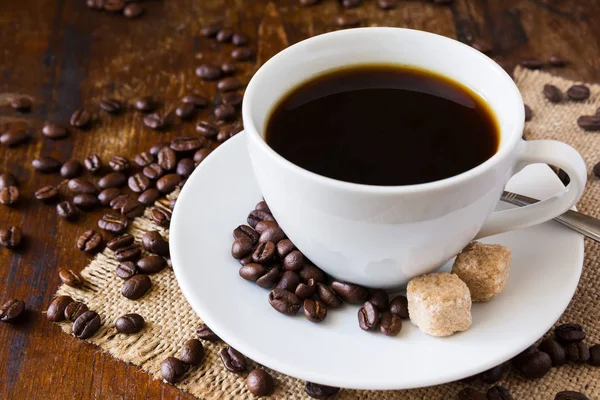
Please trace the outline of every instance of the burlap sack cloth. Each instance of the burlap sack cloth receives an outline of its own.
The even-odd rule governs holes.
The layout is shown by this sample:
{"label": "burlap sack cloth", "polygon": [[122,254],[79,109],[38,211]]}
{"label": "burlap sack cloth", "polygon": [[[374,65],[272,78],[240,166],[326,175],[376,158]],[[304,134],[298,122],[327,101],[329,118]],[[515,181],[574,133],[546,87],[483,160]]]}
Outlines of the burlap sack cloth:
{"label": "burlap sack cloth", "polygon": [[[121,360],[134,364],[161,380],[159,369],[161,361],[168,356],[177,355],[185,341],[196,336],[195,331],[201,321],[192,310],[181,293],[172,270],[166,269],[152,277],[153,286],[149,294],[137,301],[127,300],[120,293],[123,281],[114,274],[117,263],[107,248],[81,272],[88,283],[82,290],[63,286],[58,291],[84,303],[99,313],[103,321],[103,327],[89,341]],[[542,72],[516,70],[515,77],[525,101],[533,110],[534,118],[526,124],[525,136],[529,139],[556,139],[570,144],[582,154],[590,171],[588,187],[578,206],[580,211],[600,218],[600,180],[591,173],[593,165],[600,160],[600,133],[585,132],[577,126],[576,120],[581,114],[593,115],[600,104],[600,85],[593,85],[590,99],[582,103],[567,101],[557,105],[549,103],[542,94],[543,85],[550,82],[565,91],[574,83]],[[590,399],[600,399],[600,367],[570,364],[554,369],[541,380],[526,381],[512,371],[499,383],[509,389],[515,399],[528,399],[551,400],[560,390],[576,390],[586,393]],[[247,390],[245,383],[246,374],[236,374],[225,370],[217,353],[225,345],[205,342],[206,358],[200,367],[194,369],[176,386],[202,399],[250,399],[255,397]],[[588,332],[586,342],[590,344],[600,343],[600,269],[597,261],[600,256],[600,246],[591,240],[586,240],[584,269],[578,289],[570,305],[561,319],[562,322],[576,322],[582,324]],[[407,391],[367,391],[341,390],[337,399],[454,399],[457,392],[464,387],[463,382]],[[276,381],[276,390],[271,399],[305,399],[304,382],[271,371]],[[129,336],[116,333],[114,322],[119,316],[133,311],[144,316],[148,324],[141,333]],[[145,215],[135,220],[130,231],[139,242],[144,232],[155,229],[168,236],[168,232],[152,223],[148,210]],[[71,330],[71,323],[64,322],[59,325],[68,334]],[[487,389],[480,383],[474,383],[474,388]],[[519,326],[514,326],[514,334],[519,335]],[[409,360],[397,360],[401,364]]]}

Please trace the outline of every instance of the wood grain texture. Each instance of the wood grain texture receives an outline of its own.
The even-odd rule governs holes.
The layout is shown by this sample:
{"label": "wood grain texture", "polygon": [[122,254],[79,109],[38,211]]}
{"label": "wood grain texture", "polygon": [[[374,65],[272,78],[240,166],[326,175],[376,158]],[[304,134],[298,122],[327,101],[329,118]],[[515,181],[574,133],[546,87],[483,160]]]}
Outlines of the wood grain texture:
{"label": "wood grain texture", "polygon": [[[194,123],[176,124],[166,133],[156,133],[143,126],[140,114],[133,112],[114,117],[101,116],[99,123],[89,132],[73,131],[71,138],[56,142],[41,138],[40,131],[44,119],[67,123],[72,111],[81,106],[96,110],[99,99],[110,96],[126,100],[150,94],[163,101],[163,109],[173,108],[185,93],[199,91],[215,97],[215,84],[203,82],[195,76],[194,69],[203,59],[218,63],[228,60],[232,46],[220,44],[199,35],[203,23],[217,21],[249,35],[257,52],[256,62],[243,63],[239,77],[246,83],[259,65],[288,45],[310,36],[337,29],[334,18],[343,11],[336,0],[327,0],[315,7],[299,8],[295,0],[181,0],[144,2],[147,13],[137,20],[128,20],[122,16],[88,10],[81,0],[2,1],[0,16],[0,94],[21,93],[31,96],[35,102],[32,113],[20,115],[0,104],[0,123],[16,117],[30,125],[35,137],[30,144],[12,149],[0,147],[0,170],[10,171],[18,177],[23,200],[14,210],[0,205],[0,226],[17,225],[22,227],[26,241],[17,251],[0,249],[0,301],[13,297],[24,299],[30,312],[22,323],[0,327],[0,399],[61,399],[84,398],[121,399],[192,398],[105,354],[93,347],[61,333],[60,329],[47,321],[43,312],[50,302],[59,282],[57,268],[66,266],[81,270],[90,258],[75,248],[75,240],[86,228],[94,226],[99,212],[85,214],[75,223],[66,222],[57,217],[53,207],[40,204],[33,199],[33,192],[45,184],[58,184],[62,179],[56,175],[41,175],[30,168],[30,160],[41,155],[51,155],[63,161],[96,153],[106,162],[110,155],[118,154],[130,157],[158,142],[183,134],[194,134]],[[362,18],[364,26],[395,26],[421,29],[463,39],[470,35],[493,46],[492,56],[509,65],[529,56],[546,60],[551,54],[560,54],[570,60],[569,68],[550,70],[568,78],[592,81],[600,81],[600,26],[595,19],[600,13],[600,0],[457,0],[452,7],[441,7],[422,1],[401,0],[395,10],[383,11],[377,8],[374,0],[365,0],[365,6],[353,11]],[[207,118],[209,111],[203,111],[197,119]]]}

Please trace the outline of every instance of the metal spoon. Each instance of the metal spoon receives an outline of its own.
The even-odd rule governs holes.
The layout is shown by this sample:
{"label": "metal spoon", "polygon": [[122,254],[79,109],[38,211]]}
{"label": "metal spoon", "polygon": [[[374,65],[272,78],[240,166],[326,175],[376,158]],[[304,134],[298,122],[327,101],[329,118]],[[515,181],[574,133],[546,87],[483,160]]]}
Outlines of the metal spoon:
{"label": "metal spoon", "polygon": [[[555,218],[554,220],[600,243],[600,219],[595,218],[572,210],[570,210]],[[521,206],[527,206],[539,202],[539,200],[515,193],[504,191],[501,197],[501,200],[514,205]]]}

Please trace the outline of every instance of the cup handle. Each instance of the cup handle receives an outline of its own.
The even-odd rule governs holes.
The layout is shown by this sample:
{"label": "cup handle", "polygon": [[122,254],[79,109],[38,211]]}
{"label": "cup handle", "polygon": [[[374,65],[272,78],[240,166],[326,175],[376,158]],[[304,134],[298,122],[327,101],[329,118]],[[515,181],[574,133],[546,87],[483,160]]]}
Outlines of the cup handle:
{"label": "cup handle", "polygon": [[548,221],[562,214],[575,205],[580,198],[584,190],[587,178],[586,166],[580,154],[570,146],[561,142],[550,140],[538,140],[534,141],[521,141],[522,150],[517,167],[517,172],[527,165],[537,163],[546,163],[559,168],[566,172],[570,178],[570,182],[564,190],[547,199],[531,205],[514,209],[493,212],[486,221],[477,235],[476,239],[531,226]]}

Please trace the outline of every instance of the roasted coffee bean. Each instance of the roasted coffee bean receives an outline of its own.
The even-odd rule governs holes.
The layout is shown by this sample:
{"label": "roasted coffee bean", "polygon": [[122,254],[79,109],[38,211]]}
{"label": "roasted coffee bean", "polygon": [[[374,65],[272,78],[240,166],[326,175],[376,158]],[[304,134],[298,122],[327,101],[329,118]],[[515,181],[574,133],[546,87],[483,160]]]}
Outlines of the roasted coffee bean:
{"label": "roasted coffee bean", "polygon": [[567,65],[567,60],[561,56],[559,55],[553,55],[551,56],[550,56],[548,61],[549,63],[550,64],[555,67],[563,67]]}
{"label": "roasted coffee bean", "polygon": [[589,350],[590,352],[590,359],[589,361],[590,365],[595,366],[600,366],[600,344],[596,344],[596,345],[591,346]]}
{"label": "roasted coffee bean", "polygon": [[292,242],[288,239],[283,239],[277,243],[277,253],[282,260],[284,258],[291,252],[295,249],[295,247]]}
{"label": "roasted coffee bean", "polygon": [[83,314],[89,310],[85,304],[81,302],[72,302],[68,304],[64,310],[64,318],[69,321],[73,322]]}
{"label": "roasted coffee bean", "polygon": [[275,254],[275,244],[272,242],[261,242],[256,248],[252,255],[253,261],[257,263],[265,264],[269,262],[274,258]]}
{"label": "roasted coffee bean", "polygon": [[578,342],[584,340],[586,336],[585,332],[582,327],[578,324],[568,323],[570,324],[562,324],[555,328],[554,332],[557,339],[559,341],[562,343],[569,343]]}
{"label": "roasted coffee bean", "polygon": [[149,112],[154,110],[157,108],[158,102],[154,100],[151,96],[145,96],[135,100],[134,104],[134,108],[139,111],[144,112]]}
{"label": "roasted coffee bean", "polygon": [[101,234],[93,230],[87,230],[79,237],[76,244],[77,248],[88,253],[96,253],[102,249],[104,242]]}
{"label": "roasted coffee bean", "polygon": [[230,75],[234,74],[237,70],[237,69],[236,65],[232,62],[226,62],[228,61],[225,62],[220,65],[221,71],[224,75]]}
{"label": "roasted coffee bean", "polygon": [[128,225],[127,218],[121,216],[117,216],[109,214],[105,214],[98,222],[98,226],[102,229],[115,234],[119,234],[125,231]]}
{"label": "roasted coffee bean", "polygon": [[78,272],[71,269],[63,268],[59,268],[59,276],[62,282],[68,286],[77,288],[83,286],[85,282],[83,278]]}
{"label": "roasted coffee bean", "polygon": [[233,105],[227,104],[220,104],[214,109],[214,114],[217,120],[226,122],[235,120],[237,116],[237,111]]}
{"label": "roasted coffee bean", "polygon": [[191,175],[195,168],[195,164],[192,158],[184,158],[178,161],[176,168],[176,173],[181,176],[185,178],[189,177]]}
{"label": "roasted coffee bean", "polygon": [[221,340],[220,339],[207,325],[203,324],[200,324],[197,330],[197,334],[200,339],[212,342],[216,342]]}
{"label": "roasted coffee bean", "polygon": [[260,221],[267,220],[274,221],[274,217],[270,213],[258,210],[255,210],[251,211],[247,218],[248,225],[249,225],[254,228]]}
{"label": "roasted coffee bean", "polygon": [[103,165],[101,160],[99,156],[96,154],[94,154],[84,159],[84,165],[87,170],[93,174],[98,174],[101,170]]}
{"label": "roasted coffee bean", "polygon": [[151,210],[151,216],[153,221],[160,226],[164,227],[168,227],[170,224],[172,216],[172,213],[167,210],[157,209],[159,208],[155,208]]}
{"label": "roasted coffee bean", "polygon": [[126,194],[121,194],[123,195],[119,195],[110,201],[109,206],[114,210],[120,211],[123,206],[131,197],[130,195]]}
{"label": "roasted coffee bean", "polygon": [[389,301],[389,296],[387,292],[381,289],[374,289],[370,291],[367,302],[368,301],[374,304],[377,309],[381,311],[385,311],[388,309]]}
{"label": "roasted coffee bean", "polygon": [[203,146],[204,142],[203,138],[183,137],[177,137],[170,142],[169,147],[176,152],[180,153],[183,152],[193,152],[197,150]]}
{"label": "roasted coffee bean", "polygon": [[4,247],[12,249],[17,247],[21,243],[22,237],[21,229],[16,226],[11,226],[5,229],[0,229],[0,246],[4,246]]}
{"label": "roasted coffee bean", "polygon": [[286,255],[283,261],[283,266],[284,270],[297,271],[301,269],[304,263],[304,257],[302,253],[298,250],[294,250]]}
{"label": "roasted coffee bean", "polygon": [[134,158],[135,163],[140,167],[144,167],[156,161],[153,155],[148,152],[145,151],[136,155]]}
{"label": "roasted coffee bean", "polygon": [[25,305],[23,301],[16,299],[10,299],[3,304],[0,308],[0,322],[13,322],[22,315],[25,309]]}
{"label": "roasted coffee bean", "polygon": [[142,238],[142,242],[144,247],[148,252],[156,254],[161,256],[168,257],[169,255],[169,244],[162,236],[158,231],[149,231],[144,234]]}
{"label": "roasted coffee bean", "polygon": [[564,347],[557,341],[551,338],[548,338],[541,342],[539,346],[539,350],[547,353],[550,357],[552,361],[552,365],[556,367],[562,365],[566,363],[566,355]]}
{"label": "roasted coffee bean", "polygon": [[274,287],[280,280],[281,276],[281,271],[277,268],[271,268],[266,274],[259,278],[256,282],[259,287],[266,289],[270,289]]}
{"label": "roasted coffee bean", "polygon": [[112,156],[109,162],[109,165],[112,170],[116,172],[124,172],[128,171],[130,167],[130,163],[128,159],[124,157],[120,156]]}
{"label": "roasted coffee bean", "polygon": [[221,75],[221,71],[219,67],[213,64],[207,64],[203,64],[197,67],[195,71],[196,75],[202,79],[210,81],[218,79]]}
{"label": "roasted coffee bean", "polygon": [[316,288],[316,283],[312,280],[312,285],[303,283],[299,283],[295,290],[295,294],[300,298],[303,299],[310,298],[315,294]]}
{"label": "roasted coffee bean", "polygon": [[54,123],[46,121],[42,129],[42,134],[47,138],[56,140],[64,138],[68,136],[68,130],[64,126]]}
{"label": "roasted coffee bean", "polygon": [[531,345],[520,353],[515,356],[511,361],[514,367],[517,368],[518,364],[520,363],[529,356],[539,351],[535,345]]}
{"label": "roasted coffee bean", "polygon": [[82,193],[84,194],[78,194],[74,196],[73,200],[73,204],[79,208],[83,210],[90,210],[100,205],[100,203],[96,196],[92,194],[88,194]]}
{"label": "roasted coffee bean", "polygon": [[[378,324],[379,320],[379,312],[375,306],[371,303],[367,301],[358,311],[358,319],[360,328],[366,331],[372,330],[376,328]],[[319,287],[325,285],[319,284]]]}
{"label": "roasted coffee bean", "polygon": [[175,151],[168,147],[163,147],[158,154],[158,165],[167,171],[171,171],[176,168],[177,158]]}
{"label": "roasted coffee bean", "polygon": [[59,322],[65,320],[65,310],[67,306],[73,302],[72,298],[68,296],[57,296],[52,302],[48,308],[46,315],[47,319],[53,322]]}
{"label": "roasted coffee bean", "polygon": [[123,215],[129,219],[133,219],[143,215],[145,208],[145,206],[137,200],[133,199],[129,199],[122,207],[120,211],[122,215]]}
{"label": "roasted coffee bean", "polygon": [[249,391],[256,396],[267,396],[272,394],[274,390],[274,384],[273,379],[270,374],[262,369],[253,369],[248,375],[246,382]]}
{"label": "roasted coffee bean", "polygon": [[335,21],[338,26],[343,28],[354,27],[358,26],[361,22],[360,18],[356,15],[355,14],[345,13],[347,14],[343,14],[336,17]]}
{"label": "roasted coffee bean", "polygon": [[14,109],[20,112],[28,112],[30,111],[32,106],[32,102],[28,97],[22,96],[16,96],[10,100],[10,106]]}
{"label": "roasted coffee bean", "polygon": [[57,159],[50,157],[41,157],[33,160],[31,164],[33,168],[40,172],[45,173],[52,173],[58,171],[61,167],[61,163]]}
{"label": "roasted coffee bean", "polygon": [[102,189],[120,187],[124,186],[127,182],[127,176],[120,172],[111,172],[101,178],[98,182],[98,186]]}
{"label": "roasted coffee bean", "polygon": [[600,116],[580,116],[577,120],[577,122],[578,126],[587,131],[600,131]]}
{"label": "roasted coffee bean", "polygon": [[303,283],[308,283],[311,279],[317,282],[324,283],[327,279],[325,273],[317,267],[311,264],[305,264],[299,272],[299,275]]}
{"label": "roasted coffee bean", "polygon": [[232,77],[226,77],[218,82],[217,87],[221,92],[230,92],[235,91],[242,88],[243,84],[236,78]]}
{"label": "roasted coffee bean", "polygon": [[208,24],[210,25],[205,25],[201,27],[200,32],[202,36],[209,37],[215,37],[220,30],[222,25],[218,24]]}
{"label": "roasted coffee bean", "polygon": [[533,112],[531,108],[526,104],[524,105],[525,111],[525,121],[527,122],[531,120],[533,116]]}
{"label": "roasted coffee bean", "polygon": [[543,89],[543,93],[544,95],[550,102],[555,103],[560,103],[563,99],[563,94],[561,90],[557,87],[553,85],[549,84],[545,84]]}
{"label": "roasted coffee bean", "polygon": [[156,130],[163,130],[170,126],[172,122],[172,115],[169,113],[162,115],[158,113],[152,113],[144,116],[143,121],[144,125],[151,129]]}
{"label": "roasted coffee bean", "polygon": [[368,290],[363,287],[354,284],[336,281],[331,282],[331,289],[335,292],[338,297],[347,302],[353,304],[362,304],[367,299],[368,295]]}
{"label": "roasted coffee bean", "polygon": [[115,251],[120,248],[126,247],[129,246],[134,243],[135,238],[131,235],[129,234],[126,234],[119,236],[111,240],[107,243],[107,247],[112,250]]}
{"label": "roasted coffee bean", "polygon": [[271,291],[269,295],[269,302],[273,308],[282,313],[288,315],[293,315],[297,313],[300,308],[301,302],[299,298],[292,292],[285,290],[276,288]]}
{"label": "roasted coffee bean", "polygon": [[535,350],[534,352],[526,355],[520,355],[514,360],[516,369],[527,379],[537,379],[546,375],[550,370],[552,366],[552,361],[550,357],[547,353]]}
{"label": "roasted coffee bean", "polygon": [[[231,253],[234,258],[239,259],[245,257],[251,253],[253,248],[253,242],[251,238],[247,237],[240,237],[233,242],[232,247]],[[254,261],[257,262],[259,261]]]}
{"label": "roasted coffee bean", "polygon": [[184,363],[178,359],[174,357],[168,357],[160,364],[160,369],[163,379],[169,383],[173,384],[177,382],[182,378],[186,371],[186,367]]}
{"label": "roasted coffee bean", "polygon": [[399,295],[395,297],[390,301],[389,308],[390,312],[399,316],[400,318],[405,319],[409,318],[408,305],[408,301],[406,297],[407,296]]}
{"label": "roasted coffee bean", "polygon": [[486,400],[486,395],[472,388],[463,388],[457,395],[457,400]]}
{"label": "roasted coffee bean", "polygon": [[195,152],[193,159],[196,164],[197,165],[201,163],[212,151],[211,149],[207,148],[202,148]]}
{"label": "roasted coffee bean", "polygon": [[232,372],[241,372],[247,369],[247,361],[245,356],[233,348],[228,346],[220,351],[220,357],[226,369]]}
{"label": "roasted coffee bean", "polygon": [[104,111],[110,114],[118,114],[123,111],[123,106],[122,102],[116,99],[110,98],[111,99],[107,99],[100,101],[100,108]]}
{"label": "roasted coffee bean", "polygon": [[75,160],[69,160],[62,165],[60,169],[60,175],[65,178],[70,179],[74,178],[80,175],[83,169],[82,165],[79,161]]}
{"label": "roasted coffee bean", "polygon": [[175,113],[180,119],[184,120],[188,120],[194,117],[196,113],[197,108],[196,107],[193,103],[182,103],[175,109]]}
{"label": "roasted coffee bean", "polygon": [[589,347],[585,343],[581,342],[573,342],[565,345],[565,351],[567,360],[571,362],[582,363],[587,363],[590,358],[590,354]]}
{"label": "roasted coffee bean", "polygon": [[116,329],[119,333],[126,334],[130,334],[137,333],[141,331],[145,325],[145,320],[141,315],[134,313],[129,313],[131,314],[126,314],[118,318],[115,324]]}
{"label": "roasted coffee bean", "polygon": [[531,59],[525,59],[520,61],[520,65],[524,67],[525,68],[533,70],[535,69],[539,69],[543,68],[544,64],[543,62],[537,59],[529,58]]}
{"label": "roasted coffee bean", "polygon": [[300,280],[296,272],[290,271],[284,271],[280,279],[274,287],[277,289],[280,289],[288,291],[295,294],[295,291],[300,282]]}
{"label": "roasted coffee bean", "polygon": [[29,140],[30,139],[30,135],[26,130],[22,129],[16,129],[14,130],[10,130],[5,132],[0,135],[0,144],[10,147],[14,147],[19,145]]}
{"label": "roasted coffee bean", "polygon": [[150,188],[148,189],[147,189],[139,195],[138,200],[138,201],[146,206],[150,206],[154,204],[160,197],[160,192],[155,188]]}
{"label": "roasted coffee bean", "polygon": [[[262,220],[264,221],[259,221],[254,228],[259,234],[259,235],[268,230],[274,230],[272,231],[281,230],[281,229],[276,221],[270,220]],[[269,236],[273,236],[277,240],[277,236],[281,236],[282,235],[278,232],[271,232]],[[281,239],[276,242],[278,242],[284,239]],[[259,241],[260,243],[260,238]]]}
{"label": "roasted coffee bean", "polygon": [[38,200],[47,203],[54,201],[58,199],[59,193],[57,188],[53,186],[48,185],[43,187],[39,189],[34,193],[34,197]]}
{"label": "roasted coffee bean", "polygon": [[253,49],[249,47],[245,46],[241,46],[243,47],[238,47],[234,49],[231,53],[231,56],[234,60],[239,61],[247,61],[253,59],[255,54]]}
{"label": "roasted coffee bean", "polygon": [[15,186],[8,186],[0,189],[0,203],[9,206],[13,206],[18,202],[20,195],[19,189]]}
{"label": "roasted coffee bean", "polygon": [[233,35],[233,31],[231,29],[227,28],[223,28],[217,33],[216,38],[216,40],[221,43],[228,43],[230,42]]}
{"label": "roasted coffee bean", "polygon": [[12,174],[8,173],[3,173],[1,174],[0,175],[0,189],[11,186],[15,186],[15,188],[18,184],[17,180],[15,178]]}
{"label": "roasted coffee bean", "polygon": [[99,329],[101,325],[101,320],[99,315],[94,311],[86,311],[77,318],[73,324],[72,329],[73,334],[80,339],[86,339],[94,335]]}
{"label": "roasted coffee bean", "polygon": [[97,197],[99,201],[102,206],[109,206],[111,201],[117,197],[121,195],[121,191],[119,189],[115,188],[111,188],[103,190],[99,193]]}
{"label": "roasted coffee bean", "polygon": [[278,226],[268,228],[262,232],[260,232],[259,243],[270,242],[276,243],[285,238],[285,234],[282,229]]}
{"label": "roasted coffee bean", "polygon": [[125,261],[119,264],[118,264],[115,270],[116,275],[120,278],[126,280],[137,274],[137,268],[133,261]]}
{"label": "roasted coffee bean", "polygon": [[393,9],[396,7],[397,3],[398,0],[377,0],[377,4],[380,9],[387,10]]}
{"label": "roasted coffee bean", "polygon": [[402,328],[402,321],[400,317],[388,311],[384,311],[381,316],[379,323],[380,327],[380,331],[384,334],[388,336],[395,336],[399,334]]}
{"label": "roasted coffee bean", "polygon": [[242,33],[234,33],[232,37],[232,43],[236,46],[244,46],[248,44],[249,42],[249,38],[246,34]]}
{"label": "roasted coffee bean", "polygon": [[126,5],[125,6],[123,10],[123,15],[128,18],[136,18],[142,15],[145,11],[145,9],[138,3],[130,3]]}
{"label": "roasted coffee bean", "polygon": [[241,104],[243,99],[243,95],[236,91],[230,91],[232,92],[227,92],[222,94],[221,99],[224,104],[228,104],[233,106],[237,106]]}
{"label": "roasted coffee bean", "polygon": [[162,193],[169,193],[173,191],[181,181],[183,179],[177,174],[168,174],[158,179],[156,185],[158,190]]}
{"label": "roasted coffee bean", "polygon": [[328,306],[332,308],[336,308],[342,305],[342,301],[335,293],[330,287],[320,282],[317,282],[317,293],[319,298]]}
{"label": "roasted coffee bean", "polygon": [[513,398],[508,391],[508,390],[503,387],[499,386],[493,386],[487,390],[486,397],[487,395],[487,400],[513,400]]}
{"label": "roasted coffee bean", "polygon": [[167,265],[166,261],[163,257],[156,255],[149,255],[141,258],[137,263],[137,267],[140,272],[147,274],[153,274],[159,272],[164,269]]}
{"label": "roasted coffee bean", "polygon": [[504,363],[485,371],[480,374],[480,377],[482,381],[488,384],[493,384],[499,381],[502,377],[506,368],[504,367],[506,366]]}
{"label": "roasted coffee bean", "polygon": [[555,400],[590,400],[587,396],[582,393],[574,391],[564,391],[557,393],[554,399]]}
{"label": "roasted coffee bean", "polygon": [[95,194],[97,191],[96,187],[92,183],[87,180],[80,178],[75,178],[70,180],[69,180],[67,185],[69,190],[74,194]]}
{"label": "roasted coffee bean", "polygon": [[146,176],[141,173],[137,173],[129,177],[128,181],[128,185],[130,189],[136,193],[141,193],[147,189],[151,186],[151,182]]}
{"label": "roasted coffee bean", "polygon": [[126,281],[123,286],[121,292],[122,295],[127,298],[133,300],[139,299],[141,297],[146,294],[152,285],[150,278],[146,275],[142,274],[136,274]]}
{"label": "roasted coffee bean", "polygon": [[195,339],[190,339],[184,343],[181,352],[180,358],[183,363],[194,366],[199,365],[202,361],[204,357],[204,348],[202,344],[199,340]]}
{"label": "roasted coffee bean", "polygon": [[572,85],[567,91],[567,95],[571,100],[578,101],[582,101],[587,100],[590,96],[590,90],[587,86],[583,85]]}
{"label": "roasted coffee bean", "polygon": [[308,298],[303,301],[303,310],[304,314],[309,321],[316,323],[323,321],[327,315],[327,308],[325,304],[320,300],[316,300]]}
{"label": "roasted coffee bean", "polygon": [[327,399],[334,396],[338,393],[340,389],[336,387],[327,386],[314,383],[307,381],[305,385],[305,392],[312,398],[321,400],[322,399]]}
{"label": "roasted coffee bean", "polygon": [[208,106],[208,99],[206,96],[199,94],[190,94],[183,97],[182,100],[183,103],[188,103],[192,104],[196,107],[199,108],[203,108]]}
{"label": "roasted coffee bean", "polygon": [[69,201],[64,201],[59,203],[58,203],[56,207],[57,213],[59,216],[67,220],[74,220],[78,217],[78,212],[74,205]]}
{"label": "roasted coffee bean", "polygon": [[119,262],[132,261],[138,260],[141,255],[141,249],[139,245],[135,243],[126,246],[117,248],[115,251],[115,257]]}
{"label": "roasted coffee bean", "polygon": [[267,273],[267,269],[263,265],[256,263],[250,263],[241,267],[239,271],[239,275],[246,280],[254,282]]}

